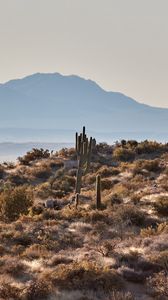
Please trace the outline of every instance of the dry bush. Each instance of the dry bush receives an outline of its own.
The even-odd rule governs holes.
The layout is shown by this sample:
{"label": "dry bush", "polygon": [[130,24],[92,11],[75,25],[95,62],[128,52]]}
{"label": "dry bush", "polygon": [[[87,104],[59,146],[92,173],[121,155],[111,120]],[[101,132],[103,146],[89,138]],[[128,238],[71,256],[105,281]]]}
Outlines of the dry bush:
{"label": "dry bush", "polygon": [[101,189],[104,190],[108,190],[112,188],[114,184],[112,180],[106,179],[102,179],[101,182]]}
{"label": "dry bush", "polygon": [[162,152],[166,151],[167,147],[167,145],[162,144],[158,143],[155,141],[149,141],[145,140],[145,141],[138,144],[136,148],[137,155],[138,154],[150,154],[156,152]]}
{"label": "dry bush", "polygon": [[23,263],[18,260],[20,259],[19,257],[13,258],[12,259],[8,256],[7,256],[3,257],[3,259],[4,264],[5,265],[1,266],[0,273],[4,275],[5,273],[10,275],[14,277],[17,277],[23,275],[23,272],[26,271],[26,267]]}
{"label": "dry bush", "polygon": [[0,194],[0,215],[3,220],[8,221],[13,221],[19,218],[20,215],[28,213],[29,208],[32,204],[32,193],[24,186],[20,186],[10,190],[6,190]]}
{"label": "dry bush", "polygon": [[49,195],[50,197],[52,193],[51,188],[51,186],[49,182],[45,182],[43,183],[42,183],[36,186],[35,191],[36,197],[38,197],[42,199],[45,199],[49,197]]}
{"label": "dry bush", "polygon": [[3,178],[5,174],[5,170],[4,166],[0,164],[0,179],[4,179]]}
{"label": "dry bush", "polygon": [[32,167],[31,170],[30,168],[28,173],[31,177],[32,176],[36,178],[42,179],[46,179],[50,177],[52,173],[51,167],[49,167],[49,166],[45,164],[42,164],[39,166]]}
{"label": "dry bush", "polygon": [[113,193],[119,195],[117,196],[122,198],[126,197],[130,195],[130,189],[128,185],[127,187],[125,183],[118,183],[120,184],[116,184],[113,188]]}
{"label": "dry bush", "polygon": [[168,216],[168,196],[161,196],[157,198],[155,204],[154,202],[154,207],[156,211],[160,214],[164,216]]}
{"label": "dry bush", "polygon": [[57,156],[65,158],[68,158],[72,160],[76,159],[76,150],[73,148],[67,149],[69,148],[64,148],[62,149],[56,153],[57,155]]}
{"label": "dry bush", "polygon": [[73,260],[69,258],[64,255],[56,255],[58,254],[54,255],[47,263],[47,266],[54,267],[60,264],[61,264],[68,265],[66,264],[72,263]]}
{"label": "dry bush", "polygon": [[32,242],[32,238],[31,233],[21,232],[19,232],[15,231],[15,233],[13,237],[13,241],[15,244],[16,245],[20,245],[25,247],[29,246]]}
{"label": "dry bush", "polygon": [[140,160],[136,161],[135,165],[133,169],[133,171],[134,175],[143,173],[143,170],[147,170],[149,172],[159,172],[161,170],[160,165],[160,163],[158,159],[154,159],[156,160]]}
{"label": "dry bush", "polygon": [[12,173],[8,175],[8,181],[13,185],[19,186],[20,185],[26,184],[28,182],[27,178],[22,174]]}
{"label": "dry bush", "polygon": [[94,184],[96,181],[96,175],[94,174],[86,174],[88,175],[84,176],[83,180],[84,184],[89,185]]}
{"label": "dry bush", "polygon": [[128,292],[129,293],[118,292],[114,292],[113,291],[111,300],[135,300],[134,296],[130,293]]}
{"label": "dry bush", "polygon": [[108,214],[106,210],[92,210],[88,211],[84,211],[82,215],[82,218],[84,222],[97,223],[99,221],[100,221],[104,222],[108,224],[109,223],[109,219]]}
{"label": "dry bush", "polygon": [[113,152],[113,158],[120,161],[133,161],[135,158],[135,152],[133,150],[120,147],[116,147]]}
{"label": "dry bush", "polygon": [[28,165],[31,164],[29,163],[38,159],[46,158],[50,157],[50,155],[49,150],[39,149],[33,148],[32,150],[27,152],[23,157],[19,157],[18,159],[20,163],[21,164],[26,165]]}
{"label": "dry bush", "polygon": [[0,244],[0,257],[4,255],[4,253],[5,255],[7,251],[6,250],[5,246],[2,244]]}
{"label": "dry bush", "polygon": [[52,187],[55,190],[57,190],[65,192],[65,193],[70,192],[74,190],[76,180],[75,177],[73,177],[66,175],[62,174],[64,175],[57,179],[56,179],[53,184]]}
{"label": "dry bush", "polygon": [[158,224],[156,228],[154,228],[150,227],[141,229],[141,233],[140,233],[142,237],[146,237],[155,236],[159,235],[163,233],[168,233],[168,226],[167,222],[162,223]]}
{"label": "dry bush", "polygon": [[21,300],[21,293],[20,289],[14,286],[9,283],[3,283],[3,281],[0,285],[0,298],[3,300],[10,300],[8,299],[17,300]]}
{"label": "dry bush", "polygon": [[34,244],[29,247],[27,248],[26,249],[23,253],[22,256],[27,258],[31,260],[36,259],[43,257],[47,257],[48,256],[48,252],[45,246],[43,245],[38,244]]}
{"label": "dry bush", "polygon": [[111,270],[99,266],[95,263],[93,263],[86,261],[82,261],[79,263],[72,263],[68,265],[59,265],[50,275],[52,282],[57,286],[63,289],[68,290],[74,289],[86,290],[88,289],[93,290],[97,290],[95,291],[101,290],[105,292],[108,292],[116,290],[121,289],[123,285],[123,282],[121,278],[115,270]]}
{"label": "dry bush", "polygon": [[149,258],[150,261],[157,264],[168,274],[168,250],[164,250],[166,251],[163,251],[159,253],[155,254],[151,254]]}
{"label": "dry bush", "polygon": [[50,281],[39,279],[35,279],[29,286],[24,294],[25,299],[30,300],[46,300],[51,293],[52,293],[54,288]]}
{"label": "dry bush", "polygon": [[120,194],[115,193],[111,192],[111,193],[105,196],[104,201],[107,205],[111,205],[111,206],[115,204],[119,204],[123,203],[123,199]]}
{"label": "dry bush", "polygon": [[112,167],[103,166],[97,173],[99,176],[100,174],[102,178],[104,177],[117,176],[120,172],[118,168]]}
{"label": "dry bush", "polygon": [[129,204],[127,205],[120,205],[115,212],[115,218],[122,221],[128,223],[126,224],[131,225],[144,226],[145,220],[146,220],[146,216],[143,211],[142,211],[137,207],[135,205]]}
{"label": "dry bush", "polygon": [[147,283],[151,292],[154,297],[157,297],[157,299],[164,300],[168,299],[168,278],[167,274],[163,271],[162,272],[154,274],[153,276],[148,278]]}
{"label": "dry bush", "polygon": [[64,167],[64,163],[63,160],[55,159],[49,159],[48,162],[48,166],[53,169],[55,170],[56,168],[56,170]]}

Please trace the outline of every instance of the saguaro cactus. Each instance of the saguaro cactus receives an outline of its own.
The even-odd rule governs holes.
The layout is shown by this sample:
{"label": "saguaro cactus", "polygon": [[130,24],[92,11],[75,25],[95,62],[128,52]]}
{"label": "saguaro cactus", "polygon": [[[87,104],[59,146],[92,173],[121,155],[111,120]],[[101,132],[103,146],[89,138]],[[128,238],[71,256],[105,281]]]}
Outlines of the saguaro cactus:
{"label": "saguaro cactus", "polygon": [[79,194],[77,193],[75,197],[75,207],[77,210],[79,203]]}
{"label": "saguaro cactus", "polygon": [[81,189],[82,177],[84,175],[88,172],[90,165],[92,149],[92,147],[96,145],[96,141],[95,138],[93,141],[92,136],[89,141],[88,138],[85,132],[85,127],[83,127],[83,132],[80,134],[76,133],[76,151],[78,163],[78,166],[76,184],[75,193],[81,194],[80,193]]}
{"label": "saguaro cactus", "polygon": [[100,175],[97,175],[96,178],[96,208],[99,209],[101,208],[101,179]]}

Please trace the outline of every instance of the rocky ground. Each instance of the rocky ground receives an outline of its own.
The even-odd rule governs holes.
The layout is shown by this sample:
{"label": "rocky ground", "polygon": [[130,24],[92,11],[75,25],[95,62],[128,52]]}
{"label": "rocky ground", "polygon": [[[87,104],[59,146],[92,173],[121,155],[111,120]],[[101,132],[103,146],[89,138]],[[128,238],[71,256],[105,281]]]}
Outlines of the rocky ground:
{"label": "rocky ground", "polygon": [[[77,209],[73,200],[76,177],[76,155],[74,149],[64,149],[55,153],[34,150],[19,160],[17,164],[5,163],[0,166],[0,299],[28,299],[36,300],[40,299],[61,300],[101,300],[168,299],[168,145],[164,145],[153,142],[138,143],[134,141],[122,142],[110,147],[105,143],[97,145],[93,152],[90,170],[83,178],[79,204]],[[95,181],[96,175],[101,175],[102,205],[100,210],[96,209],[95,194]]]}

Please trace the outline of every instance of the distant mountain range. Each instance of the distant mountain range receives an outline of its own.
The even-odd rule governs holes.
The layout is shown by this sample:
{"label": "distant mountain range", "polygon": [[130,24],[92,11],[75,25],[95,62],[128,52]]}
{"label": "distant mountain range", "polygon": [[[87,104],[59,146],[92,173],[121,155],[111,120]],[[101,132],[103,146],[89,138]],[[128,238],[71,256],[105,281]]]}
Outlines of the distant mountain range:
{"label": "distant mountain range", "polygon": [[114,140],[124,138],[132,138],[143,139],[148,138],[162,140],[166,140],[168,135],[168,109],[164,108],[157,108],[142,104],[120,93],[112,92],[108,92],[104,90],[94,82],[90,80],[86,80],[77,76],[64,76],[57,73],[51,74],[42,74],[38,73],[21,79],[12,80],[4,84],[0,84],[0,141],[35,141],[58,142],[72,142],[75,130],[80,130],[83,125],[100,140]]}

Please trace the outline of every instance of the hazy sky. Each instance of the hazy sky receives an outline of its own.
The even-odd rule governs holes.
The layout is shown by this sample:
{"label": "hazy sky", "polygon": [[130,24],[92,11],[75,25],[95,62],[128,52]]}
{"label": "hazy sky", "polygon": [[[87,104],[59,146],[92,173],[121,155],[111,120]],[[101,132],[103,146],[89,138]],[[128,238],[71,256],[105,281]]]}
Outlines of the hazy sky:
{"label": "hazy sky", "polygon": [[94,80],[107,90],[119,91],[133,97],[139,101],[153,105],[168,107],[168,0],[0,0],[0,82],[38,72],[59,72],[63,74],[75,74]]}

